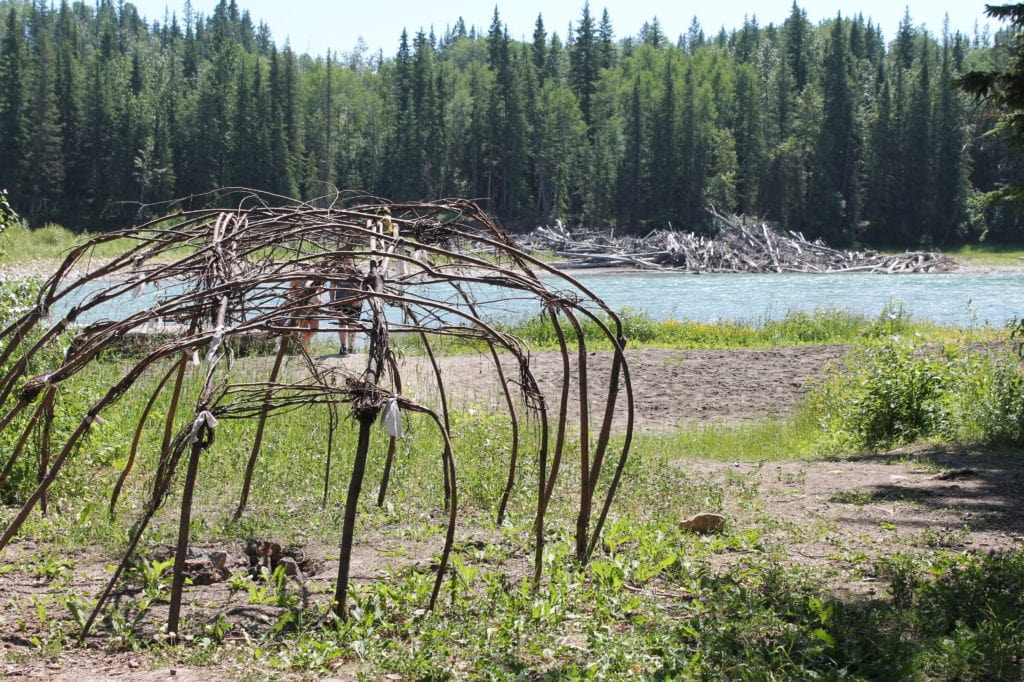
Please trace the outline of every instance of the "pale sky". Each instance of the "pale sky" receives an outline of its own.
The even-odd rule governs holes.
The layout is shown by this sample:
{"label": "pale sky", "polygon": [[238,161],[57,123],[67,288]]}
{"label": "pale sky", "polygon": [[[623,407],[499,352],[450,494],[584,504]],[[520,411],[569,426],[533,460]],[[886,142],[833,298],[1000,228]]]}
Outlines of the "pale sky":
{"label": "pale sky", "polygon": [[[333,0],[235,0],[241,10],[248,10],[254,22],[265,21],[279,45],[287,38],[296,52],[322,56],[329,50],[350,53],[361,36],[373,53],[382,48],[385,58],[395,55],[403,27],[411,37],[421,28],[428,31],[433,27],[438,38],[461,16],[468,28],[474,26],[486,33],[497,5],[500,17],[514,39],[531,40],[537,14],[542,14],[547,33],[557,32],[564,42],[569,24],[579,19],[584,3],[543,0],[500,0],[496,3],[484,0],[361,0],[357,2]],[[714,36],[723,25],[727,31],[741,27],[745,16],[756,17],[760,25],[781,24],[790,13],[793,0],[748,1],[724,0],[696,3],[672,1],[640,2],[633,0],[594,0],[589,5],[596,22],[607,8],[616,39],[637,34],[643,23],[657,17],[666,36],[673,41],[687,30],[695,15],[708,36]],[[860,13],[881,27],[886,41],[892,40],[906,9],[915,25],[922,26],[940,36],[945,16],[949,16],[951,29],[973,34],[976,26],[999,25],[984,15],[984,3],[973,0],[861,0],[858,4],[833,0],[805,0],[797,2],[814,25],[838,14],[848,18]],[[167,9],[177,13],[180,22],[185,0],[131,0],[148,22],[163,21]],[[193,9],[209,17],[218,0],[192,0]]]}

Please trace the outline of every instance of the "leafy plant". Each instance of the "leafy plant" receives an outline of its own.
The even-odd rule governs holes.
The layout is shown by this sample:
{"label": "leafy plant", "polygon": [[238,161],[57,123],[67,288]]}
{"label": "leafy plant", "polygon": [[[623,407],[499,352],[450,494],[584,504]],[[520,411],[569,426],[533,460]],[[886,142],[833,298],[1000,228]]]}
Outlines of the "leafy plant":
{"label": "leafy plant", "polygon": [[[12,223],[16,222],[19,218],[10,205],[8,199],[8,193],[7,189],[0,189],[0,235],[2,235]],[[5,253],[4,249],[0,245],[0,258],[4,257]]]}
{"label": "leafy plant", "polygon": [[857,351],[849,363],[851,375],[834,377],[818,394],[813,403],[820,414],[826,432],[838,446],[873,449],[897,445],[931,432],[938,412],[934,399],[939,393],[942,376],[938,360],[918,352],[914,346],[901,338],[893,337],[865,346]]}
{"label": "leafy plant", "polygon": [[55,553],[49,552],[38,555],[28,566],[28,574],[46,581],[51,581],[66,575],[69,570],[73,567],[73,562],[65,556],[61,556]]}
{"label": "leafy plant", "polygon": [[37,278],[15,278],[0,282],[0,328],[4,327],[12,322],[28,310],[33,305],[40,286],[42,282]]}
{"label": "leafy plant", "polygon": [[901,336],[892,336],[868,343],[854,352],[847,364],[848,372],[832,377],[821,385],[810,400],[810,410],[819,417],[827,439],[837,448],[874,449],[893,447],[919,439],[931,439],[983,443],[1012,443],[1024,440],[1024,377],[1016,369],[1018,362],[1006,349],[946,345],[940,351]]}
{"label": "leafy plant", "polygon": [[165,601],[169,599],[172,579],[170,569],[174,563],[174,557],[162,561],[144,558],[137,563],[130,574],[136,576],[141,583],[144,595],[151,601]]}

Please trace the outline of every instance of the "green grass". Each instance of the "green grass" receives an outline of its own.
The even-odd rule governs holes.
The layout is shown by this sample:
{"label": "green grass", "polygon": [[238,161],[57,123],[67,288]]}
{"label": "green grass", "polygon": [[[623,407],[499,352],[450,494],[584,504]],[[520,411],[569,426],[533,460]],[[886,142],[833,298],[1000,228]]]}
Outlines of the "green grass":
{"label": "green grass", "polygon": [[[440,546],[437,441],[415,420],[401,450],[390,507],[363,506],[359,531],[363,544],[393,543],[408,550],[391,552],[395,565],[386,576],[354,584],[350,619],[341,625],[326,618],[332,575],[321,576],[301,586],[280,576],[264,583],[236,574],[212,604],[212,612],[261,607],[270,621],[242,628],[220,616],[186,618],[186,641],[176,649],[144,635],[162,616],[167,584],[149,559],[127,577],[136,590],[103,626],[109,647],[136,650],[146,665],[226,666],[241,678],[330,675],[343,668],[371,680],[393,673],[407,679],[518,679],[540,675],[547,679],[965,679],[1017,679],[1024,640],[1019,583],[1024,579],[1024,553],[984,557],[934,548],[925,553],[885,555],[864,565],[882,591],[870,600],[834,590],[832,569],[800,566],[782,555],[767,524],[737,522],[720,535],[704,538],[680,531],[677,520],[697,511],[760,510],[760,491],[744,474],[684,476],[672,463],[683,456],[757,458],[758,443],[799,450],[803,437],[784,436],[800,424],[709,429],[710,436],[684,432],[639,438],[601,547],[586,568],[571,559],[573,469],[568,463],[550,519],[544,579],[538,587],[529,580],[531,468],[524,469],[509,528],[497,530],[489,521],[508,431],[502,419],[456,413],[466,521],[461,531],[451,574],[436,611],[423,612],[434,574],[417,566],[416,546]],[[336,505],[345,476],[335,479],[333,503],[322,510],[319,499],[323,438],[318,411],[305,410],[275,421],[259,470],[252,510],[239,525],[227,522],[249,425],[222,421],[213,450],[204,460],[193,534],[197,544],[234,542],[258,535],[333,551],[340,523]],[[74,645],[75,621],[59,614],[84,612],[92,595],[68,579],[80,569],[78,554],[62,549],[100,542],[116,551],[132,515],[111,523],[102,511],[104,491],[117,465],[105,469],[93,455],[78,468],[91,485],[66,489],[48,519],[34,519],[27,533],[45,548],[24,570],[50,585],[50,595],[9,608],[6,623],[36,643],[39,657],[56,656]],[[167,511],[143,544],[152,548],[173,539],[174,515]],[[134,407],[113,415],[103,428],[121,432]],[[350,428],[344,429],[338,451],[351,450]],[[144,493],[143,481],[136,481],[131,500]],[[347,457],[339,453],[337,471],[346,471]],[[366,480],[375,482],[380,465],[373,465]]]}
{"label": "green grass", "polygon": [[658,453],[670,459],[694,459],[724,461],[774,461],[803,458],[827,454],[830,450],[822,444],[820,425],[815,416],[807,411],[802,411],[793,418],[782,420],[768,420],[743,424],[689,425],[663,434],[641,433],[636,440],[636,450],[640,453]]}
{"label": "green grass", "polygon": [[[0,235],[0,253],[7,262],[14,263],[43,260],[61,261],[73,247],[95,236],[87,233],[77,233],[55,224],[50,224],[43,227],[32,229],[20,222],[11,226]],[[92,254],[99,258],[110,258],[120,255],[133,244],[127,241],[119,240],[105,243]]]}
{"label": "green grass", "polygon": [[964,265],[979,267],[992,267],[1011,266],[1024,268],[1024,248],[1016,246],[990,245],[984,244],[977,244],[957,247],[946,252],[946,254]]}
{"label": "green grass", "polygon": [[[720,349],[769,348],[782,346],[861,343],[866,340],[896,335],[908,335],[936,342],[954,341],[963,338],[966,331],[952,327],[945,327],[913,318],[898,305],[888,306],[875,318],[839,310],[791,311],[780,320],[698,322],[690,320],[655,320],[642,311],[628,308],[618,311],[627,341],[627,348],[650,347],[673,349]],[[503,330],[523,340],[532,348],[538,350],[558,348],[558,340],[548,316],[538,316],[506,325]],[[610,344],[596,323],[584,321],[583,328],[587,344],[596,349],[609,349]],[[1005,334],[1002,330],[977,328],[968,331],[977,340]],[[575,342],[575,337],[567,333],[569,342]],[[460,345],[452,343],[452,348],[457,350]]]}

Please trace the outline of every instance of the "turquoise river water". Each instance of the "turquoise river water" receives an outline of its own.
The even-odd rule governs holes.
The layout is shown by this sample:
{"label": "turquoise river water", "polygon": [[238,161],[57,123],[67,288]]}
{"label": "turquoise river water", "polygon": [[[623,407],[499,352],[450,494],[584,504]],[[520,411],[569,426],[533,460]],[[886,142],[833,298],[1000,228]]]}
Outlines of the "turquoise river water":
{"label": "turquoise river water", "polygon": [[[784,317],[788,312],[841,309],[873,318],[895,303],[915,317],[958,326],[986,325],[1001,326],[1011,319],[1024,317],[1024,272],[957,273],[916,275],[828,274],[695,274],[581,270],[568,272],[616,311],[626,307],[639,310],[656,319],[683,319],[697,321],[736,320],[755,324]],[[165,292],[149,287],[141,296],[125,296],[83,315],[77,322],[86,323],[102,318],[112,318],[153,304]],[[503,298],[502,294],[491,289],[485,297],[489,302],[482,305],[486,317],[522,318],[540,310],[535,302]],[[52,311],[60,316],[70,301]]]}
{"label": "turquoise river water", "polygon": [[960,326],[979,324],[1001,326],[1011,319],[1024,317],[1024,272],[953,273],[918,275],[838,274],[676,274],[615,271],[574,275],[615,310],[627,306],[641,310],[658,319],[684,319],[706,321],[729,319],[751,322],[779,319],[791,311],[813,311],[817,309],[840,309],[869,316],[877,316],[889,305],[896,303],[915,317]]}

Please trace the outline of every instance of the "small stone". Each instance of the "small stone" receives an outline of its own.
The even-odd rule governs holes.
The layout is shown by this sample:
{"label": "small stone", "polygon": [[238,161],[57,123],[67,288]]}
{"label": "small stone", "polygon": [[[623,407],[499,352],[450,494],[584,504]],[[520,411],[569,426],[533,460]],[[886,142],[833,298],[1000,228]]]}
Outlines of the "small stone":
{"label": "small stone", "polygon": [[284,572],[286,576],[293,577],[299,575],[300,571],[298,564],[292,557],[286,557],[281,558],[278,565],[284,568]]}
{"label": "small stone", "polygon": [[707,513],[702,513],[680,522],[679,527],[683,530],[689,530],[701,534],[709,534],[718,532],[722,530],[725,524],[725,518],[719,514]]}
{"label": "small stone", "polygon": [[224,570],[228,556],[226,552],[218,550],[209,551],[208,558],[209,562],[212,568],[216,570]]}

